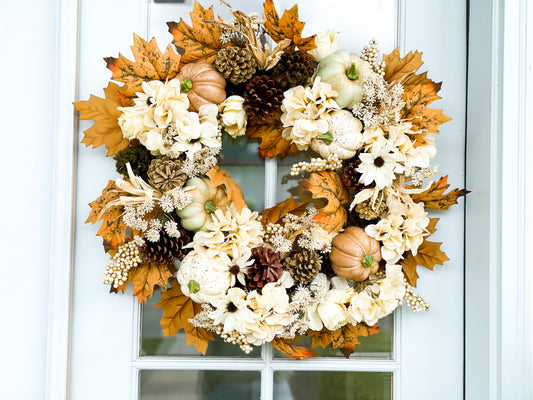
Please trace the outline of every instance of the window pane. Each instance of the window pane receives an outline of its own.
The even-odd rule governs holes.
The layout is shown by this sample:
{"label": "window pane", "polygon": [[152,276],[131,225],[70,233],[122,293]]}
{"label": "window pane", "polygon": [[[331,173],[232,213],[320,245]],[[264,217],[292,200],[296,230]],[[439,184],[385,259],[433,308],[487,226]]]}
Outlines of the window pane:
{"label": "window pane", "polygon": [[[363,358],[386,359],[392,359],[393,355],[393,316],[389,315],[380,322],[380,332],[369,337],[360,337],[359,339],[361,344],[355,348],[355,352],[349,356],[352,358]],[[312,349],[322,357],[346,357],[341,351],[330,346],[324,348],[319,347]],[[311,338],[307,337],[303,337],[294,343],[311,348]],[[284,354],[274,349],[274,358],[288,358]]]}
{"label": "window pane", "polygon": [[367,372],[323,371],[312,372],[302,371],[277,371],[274,375],[274,393],[278,395],[274,397],[279,400],[321,400],[325,399],[332,400],[388,400],[392,399],[392,373],[386,372]]}
{"label": "window pane", "polygon": [[[161,330],[159,322],[164,312],[154,308],[160,298],[160,294],[156,293],[143,304],[141,323],[141,332],[140,355],[145,356],[202,356],[196,350],[194,346],[186,346],[185,337],[183,332],[179,333],[174,337],[170,336],[165,337]],[[261,357],[261,348],[257,347],[248,355],[241,350],[238,346],[225,342],[217,337],[215,341],[209,343],[206,355],[213,357]]]}
{"label": "window pane", "polygon": [[256,371],[191,371],[175,370],[171,371],[163,370],[145,370],[140,372],[140,381],[139,400],[225,400],[229,399],[236,400],[260,400],[260,372]]}

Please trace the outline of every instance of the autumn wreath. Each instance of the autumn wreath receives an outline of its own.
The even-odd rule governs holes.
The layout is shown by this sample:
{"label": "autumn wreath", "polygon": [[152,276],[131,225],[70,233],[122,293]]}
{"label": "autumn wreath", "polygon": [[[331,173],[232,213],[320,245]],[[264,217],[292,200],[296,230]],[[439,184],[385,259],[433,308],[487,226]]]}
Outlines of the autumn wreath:
{"label": "autumn wreath", "polygon": [[[163,333],[173,335],[184,328],[186,340],[204,354],[214,333],[248,351],[268,341],[292,357],[304,358],[315,353],[290,343],[301,335],[312,336],[314,345],[339,347],[346,354],[354,350],[358,337],[377,332],[377,323],[405,301],[414,312],[429,308],[427,301],[412,290],[417,280],[417,264],[431,269],[447,260],[438,243],[426,240],[434,232],[438,218],[429,218],[426,209],[446,209],[467,191],[454,189],[446,194],[447,176],[425,186],[424,181],[437,171],[429,163],[436,153],[435,140],[439,125],[450,120],[439,110],[429,108],[441,86],[417,71],[422,64],[420,52],[412,52],[401,58],[397,49],[380,60],[378,45],[373,39],[358,56],[337,48],[336,33],[330,30],[304,39],[296,5],[279,17],[271,0],[265,1],[263,18],[230,8],[233,19],[224,21],[196,2],[191,16],[192,24],[168,22],[173,41],[162,54],[153,38],[149,43],[134,35],[133,62],[123,56],[105,59],[113,75],[103,97],[74,103],[82,118],[96,121],[85,133],[83,143],[97,147],[105,144],[123,178],[111,180],[99,198],[92,203],[88,223],[103,221],[98,233],[113,261],[105,269],[105,282],[116,293],[133,283],[133,293],[142,303],[160,286]],[[223,135],[260,140],[259,156],[272,158],[312,150],[316,157],[293,164],[290,175],[299,181],[289,199],[260,213],[248,209],[240,187],[218,165]]]}

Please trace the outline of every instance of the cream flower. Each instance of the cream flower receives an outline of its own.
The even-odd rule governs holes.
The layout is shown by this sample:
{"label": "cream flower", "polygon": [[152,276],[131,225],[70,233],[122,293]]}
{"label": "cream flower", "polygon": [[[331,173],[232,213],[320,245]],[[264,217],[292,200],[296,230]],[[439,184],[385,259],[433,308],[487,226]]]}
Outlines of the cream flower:
{"label": "cream flower", "polygon": [[233,287],[237,281],[244,285],[246,284],[245,280],[245,276],[249,266],[250,266],[255,262],[251,257],[252,253],[250,247],[241,247],[237,248],[235,254],[231,257],[224,253],[219,253],[219,256],[224,265],[220,270],[224,272],[230,276],[231,286]]}
{"label": "cream flower", "polygon": [[221,253],[225,253],[234,259],[239,259],[242,255],[242,249],[247,248],[253,248],[262,244],[262,225],[257,219],[259,214],[244,207],[239,213],[234,203],[225,211],[218,209],[212,214],[212,222],[207,225],[208,232],[199,231],[195,234],[192,243],[186,246],[194,248],[196,252],[207,257],[213,257]]}
{"label": "cream flower", "polygon": [[247,115],[243,107],[244,98],[235,95],[227,98],[224,102],[219,105],[220,120],[226,132],[234,138],[244,135],[246,131],[247,121]]}
{"label": "cream flower", "polygon": [[134,106],[132,107],[118,108],[122,112],[118,119],[118,123],[122,131],[123,137],[130,140],[139,138],[152,129],[158,129],[153,119],[153,109],[149,107],[138,107]]}
{"label": "cream flower", "polygon": [[223,331],[226,333],[237,331],[241,333],[246,333],[246,323],[252,323],[257,318],[256,314],[248,308],[249,302],[246,298],[246,293],[241,288],[230,288],[225,296],[214,302],[213,303],[216,309],[210,315],[213,320],[213,325],[215,326],[223,324]]}
{"label": "cream flower", "polygon": [[294,142],[299,150],[306,150],[313,139],[322,134],[327,133],[329,124],[325,117],[328,112],[340,108],[332,98],[338,93],[331,89],[331,85],[321,82],[319,77],[316,78],[312,87],[307,87],[299,86],[290,89],[285,92],[281,108],[283,112],[281,120],[285,129],[283,131],[283,137]]}
{"label": "cream flower", "polygon": [[361,163],[357,170],[361,175],[360,181],[365,185],[369,185],[374,181],[379,190],[391,185],[395,178],[395,174],[404,172],[404,167],[399,163],[400,159],[397,150],[394,146],[391,140],[385,141],[377,141],[373,143],[369,153],[361,153],[359,156]]}
{"label": "cream flower", "polygon": [[331,281],[333,288],[327,291],[323,300],[316,305],[312,306],[307,309],[307,317],[310,322],[311,329],[316,330],[321,330],[324,326],[328,329],[333,331],[345,325],[348,321],[348,314],[345,304],[349,302],[354,294],[354,290],[348,286],[347,282],[344,278],[334,277]]}
{"label": "cream flower", "polygon": [[308,52],[313,57],[315,61],[320,62],[329,55],[334,52],[338,50],[337,36],[337,32],[330,30],[326,30],[315,35],[315,40],[316,48]]}

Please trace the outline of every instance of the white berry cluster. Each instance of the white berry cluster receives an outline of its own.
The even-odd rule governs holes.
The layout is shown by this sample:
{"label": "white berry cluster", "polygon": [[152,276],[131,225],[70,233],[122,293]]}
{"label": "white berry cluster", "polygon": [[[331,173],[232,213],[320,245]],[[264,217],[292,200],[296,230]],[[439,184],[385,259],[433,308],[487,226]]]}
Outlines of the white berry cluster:
{"label": "white berry cluster", "polygon": [[408,307],[410,308],[412,312],[417,313],[415,312],[428,311],[430,306],[426,299],[421,295],[415,292],[413,287],[405,281],[406,289],[404,298]]}
{"label": "white berry cluster", "polygon": [[248,341],[245,334],[240,333],[235,330],[228,334],[223,331],[223,325],[219,325],[214,328],[214,332],[221,337],[224,341],[235,345],[235,344],[240,346],[241,350],[248,354],[253,350],[253,348]]}
{"label": "white berry cluster", "polygon": [[369,45],[364,47],[361,53],[361,59],[370,63],[373,71],[378,74],[384,76],[385,72],[385,61],[377,62],[380,49],[379,49],[377,39],[373,39],[369,41]]}
{"label": "white berry cluster", "polygon": [[136,243],[133,241],[118,247],[118,251],[114,258],[116,264],[112,263],[106,266],[104,284],[108,284],[116,288],[126,283],[128,275],[130,269],[138,266],[143,261],[140,257],[139,249]]}
{"label": "white berry cluster", "polygon": [[320,158],[311,158],[311,162],[300,162],[295,164],[291,167],[290,176],[296,176],[303,172],[317,172],[321,171],[334,170],[338,169],[342,167],[342,163],[336,154],[333,154],[326,159]]}

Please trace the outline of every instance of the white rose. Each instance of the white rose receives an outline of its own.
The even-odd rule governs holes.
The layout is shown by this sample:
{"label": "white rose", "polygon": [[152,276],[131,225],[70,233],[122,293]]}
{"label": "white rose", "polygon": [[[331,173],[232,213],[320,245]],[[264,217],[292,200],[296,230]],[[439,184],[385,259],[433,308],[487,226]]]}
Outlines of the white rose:
{"label": "white rose", "polygon": [[247,115],[243,107],[244,98],[235,95],[227,98],[219,107],[221,114],[220,118],[224,128],[228,134],[234,138],[245,134],[247,123]]}
{"label": "white rose", "polygon": [[331,30],[327,30],[319,33],[315,36],[315,43],[317,47],[308,53],[313,57],[315,61],[320,62],[329,55],[334,52],[338,50],[337,35],[335,31]]}
{"label": "white rose", "polygon": [[118,123],[122,131],[123,137],[130,140],[135,138],[139,138],[142,134],[151,129],[152,125],[150,115],[150,113],[135,106],[133,107],[118,108],[122,112],[118,119]]}

